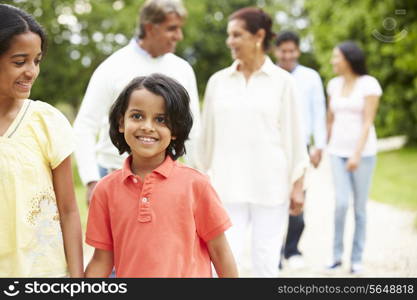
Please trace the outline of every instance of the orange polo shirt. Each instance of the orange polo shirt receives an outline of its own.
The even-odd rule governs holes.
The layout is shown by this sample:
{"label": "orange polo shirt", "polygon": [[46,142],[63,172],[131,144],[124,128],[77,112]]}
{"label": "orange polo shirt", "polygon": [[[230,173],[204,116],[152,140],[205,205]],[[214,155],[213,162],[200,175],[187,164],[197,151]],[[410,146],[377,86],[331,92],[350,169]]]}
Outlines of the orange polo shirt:
{"label": "orange polo shirt", "polygon": [[114,260],[117,277],[212,277],[211,262],[208,251],[207,242],[219,235],[232,225],[218,197],[205,175],[193,169],[174,161],[168,156],[162,164],[151,173],[146,176],[144,180],[130,171],[131,156],[125,160],[123,168],[112,173],[102,179],[95,187],[90,204],[86,236],[86,242],[93,247],[114,252]]}

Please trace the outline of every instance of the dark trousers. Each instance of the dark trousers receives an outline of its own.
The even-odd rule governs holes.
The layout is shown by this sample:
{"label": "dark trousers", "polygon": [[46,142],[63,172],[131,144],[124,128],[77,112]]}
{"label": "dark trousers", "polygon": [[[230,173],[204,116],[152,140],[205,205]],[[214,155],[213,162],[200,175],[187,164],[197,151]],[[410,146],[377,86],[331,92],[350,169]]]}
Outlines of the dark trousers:
{"label": "dark trousers", "polygon": [[[304,230],[305,225],[304,218],[304,211],[300,215],[296,216],[289,215],[289,221],[288,226],[287,233],[281,252],[285,259],[287,259],[295,255],[299,255],[303,254],[299,251],[298,246],[301,236]],[[307,144],[307,152],[309,153],[310,146]],[[304,191],[304,197],[306,197],[306,193]],[[280,265],[281,268],[281,262]]]}
{"label": "dark trousers", "polygon": [[287,233],[284,246],[283,247],[283,254],[286,259],[294,255],[302,255],[298,248],[298,244],[299,242],[305,226],[304,219],[304,215],[303,211],[300,215],[296,216],[289,216],[289,221]]}

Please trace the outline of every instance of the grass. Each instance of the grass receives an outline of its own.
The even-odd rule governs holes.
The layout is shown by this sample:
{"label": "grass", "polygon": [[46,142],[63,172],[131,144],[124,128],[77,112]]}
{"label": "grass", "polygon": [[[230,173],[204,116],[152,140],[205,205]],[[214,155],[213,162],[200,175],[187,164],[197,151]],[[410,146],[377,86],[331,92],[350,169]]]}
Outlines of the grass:
{"label": "grass", "polygon": [[402,149],[378,154],[376,167],[371,192],[371,198],[377,201],[388,204],[394,205],[400,208],[417,211],[417,193],[414,184],[416,183],[417,163],[417,148],[404,148]]}
{"label": "grass", "polygon": [[417,192],[414,184],[416,184],[417,162],[417,148],[404,148],[402,149],[378,154],[376,168],[374,175],[370,196],[373,200],[395,206],[401,209],[416,211],[415,228],[417,228]]}

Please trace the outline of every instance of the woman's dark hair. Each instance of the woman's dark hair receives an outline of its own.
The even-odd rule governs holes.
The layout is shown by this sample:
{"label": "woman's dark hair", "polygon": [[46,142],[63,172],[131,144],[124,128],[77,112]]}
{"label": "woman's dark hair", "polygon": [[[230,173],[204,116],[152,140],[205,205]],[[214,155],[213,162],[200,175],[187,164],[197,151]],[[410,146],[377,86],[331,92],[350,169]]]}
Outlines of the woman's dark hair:
{"label": "woman's dark hair", "polygon": [[272,21],[269,15],[259,8],[251,7],[246,7],[236,11],[230,16],[228,20],[230,21],[235,19],[239,19],[245,21],[245,27],[251,34],[256,34],[260,28],[265,30],[265,37],[262,44],[264,51],[268,50],[270,41],[274,38],[274,33],[271,31],[272,27]]}
{"label": "woman's dark hair", "polygon": [[351,41],[346,41],[336,46],[342,53],[345,58],[348,62],[353,72],[358,75],[364,75],[368,73],[367,71],[364,52],[357,46],[357,44]]}
{"label": "woman's dark hair", "polygon": [[135,77],[124,89],[120,94],[111,108],[109,117],[110,127],[109,133],[112,142],[117,148],[122,155],[124,152],[131,153],[131,149],[124,139],[124,134],[119,132],[120,122],[124,115],[128,107],[131,94],[136,90],[145,89],[154,94],[161,96],[165,102],[166,111],[168,118],[167,126],[171,131],[171,135],[177,138],[171,141],[165,153],[175,160],[186,153],[185,142],[188,138],[193,122],[192,115],[189,104],[189,96],[185,88],[175,80],[162,74],[155,73],[148,76]]}
{"label": "woman's dark hair", "polygon": [[283,31],[279,33],[278,33],[277,37],[275,40],[275,44],[278,48],[282,43],[287,42],[292,42],[298,47],[299,47],[300,41],[299,36],[295,33],[291,31]]}
{"label": "woman's dark hair", "polygon": [[20,9],[13,6],[4,4],[0,4],[0,55],[4,54],[9,48],[12,40],[16,35],[22,34],[28,32],[32,32],[38,35],[41,39],[41,49],[44,55],[46,51],[47,43],[46,35],[42,27],[37,23],[33,17],[24,11]]}

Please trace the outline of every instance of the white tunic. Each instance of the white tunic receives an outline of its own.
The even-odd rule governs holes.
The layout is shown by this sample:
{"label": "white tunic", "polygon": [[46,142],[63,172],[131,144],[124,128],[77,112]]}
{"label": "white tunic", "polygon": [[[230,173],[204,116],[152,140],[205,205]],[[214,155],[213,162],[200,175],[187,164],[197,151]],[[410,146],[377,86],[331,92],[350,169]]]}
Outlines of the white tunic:
{"label": "white tunic", "polygon": [[299,105],[296,99],[294,80],[289,73],[273,64],[267,56],[264,63],[260,69],[251,75],[247,82],[242,72],[237,71],[238,62],[234,62],[231,66],[216,73],[210,78],[206,90],[204,108],[202,119],[202,131],[199,145],[199,168],[208,173],[222,201],[232,203],[252,203],[271,206],[281,204],[289,200],[290,188],[295,181],[303,175],[309,163]]}

